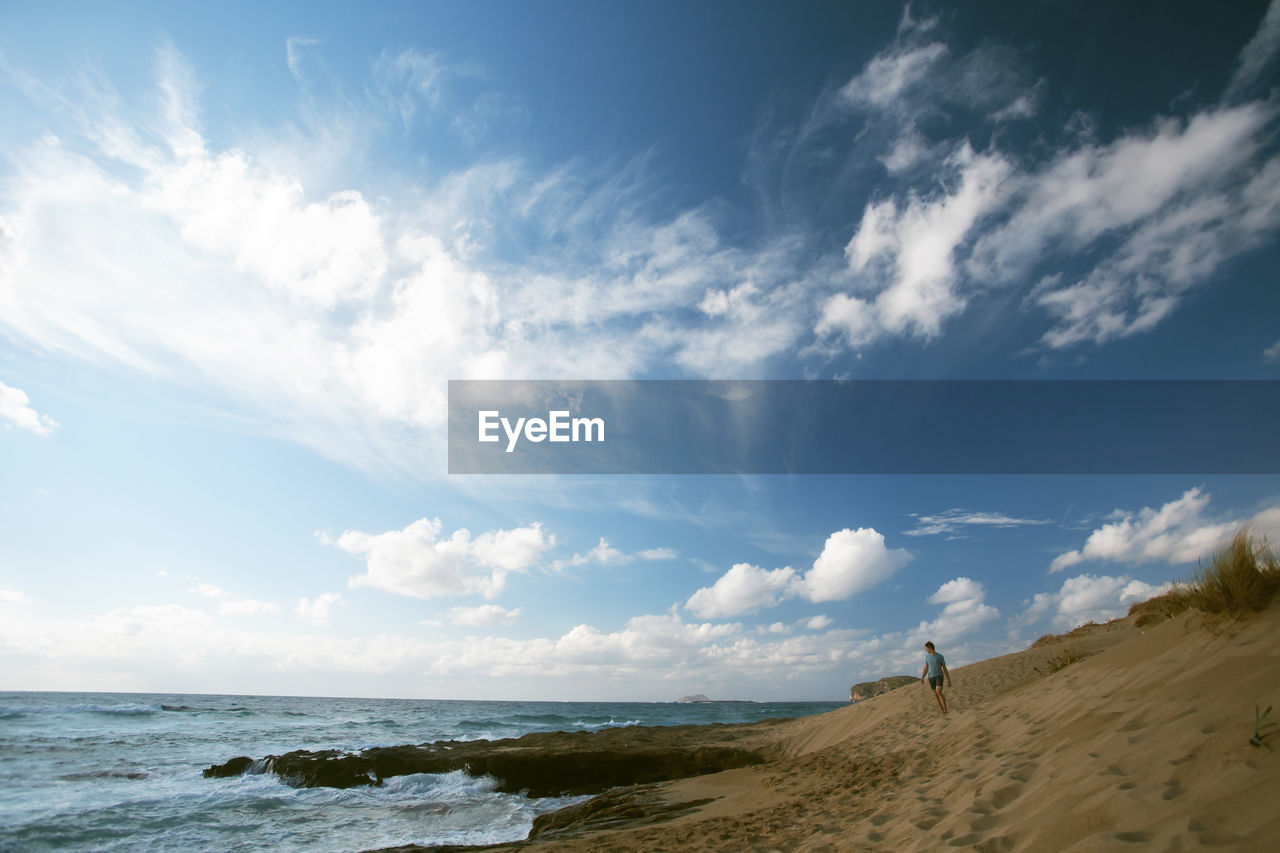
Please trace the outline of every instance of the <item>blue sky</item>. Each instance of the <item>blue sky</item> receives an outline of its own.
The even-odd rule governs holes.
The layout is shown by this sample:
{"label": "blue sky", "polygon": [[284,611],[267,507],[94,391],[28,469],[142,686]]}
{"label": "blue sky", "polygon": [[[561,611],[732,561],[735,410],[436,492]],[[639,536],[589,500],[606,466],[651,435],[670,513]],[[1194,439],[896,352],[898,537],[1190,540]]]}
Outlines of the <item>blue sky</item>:
{"label": "blue sky", "polygon": [[915,670],[926,638],[958,664],[1022,647],[1042,633],[1113,615],[1190,572],[1242,523],[1280,535],[1280,480],[1276,476],[448,477],[445,467],[448,379],[778,378],[789,379],[1280,379],[1280,93],[1280,5],[1257,4],[972,4],[554,3],[214,4],[206,7],[7,4],[0,11],[0,519],[0,689],[143,690],[465,698],[668,699],[695,691],[731,699],[840,699],[856,680]]}

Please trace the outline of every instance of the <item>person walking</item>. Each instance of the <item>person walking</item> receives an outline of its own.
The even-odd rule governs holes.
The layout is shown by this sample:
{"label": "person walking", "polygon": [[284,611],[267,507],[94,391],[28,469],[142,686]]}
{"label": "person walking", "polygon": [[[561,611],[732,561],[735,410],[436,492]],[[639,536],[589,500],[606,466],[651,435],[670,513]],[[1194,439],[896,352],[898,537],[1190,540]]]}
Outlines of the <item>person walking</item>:
{"label": "person walking", "polygon": [[943,714],[948,712],[946,700],[942,688],[945,675],[946,687],[951,688],[951,680],[944,656],[936,652],[933,642],[926,642],[925,646],[926,652],[924,669],[922,670],[921,683],[928,677],[929,685],[933,690],[936,699]]}

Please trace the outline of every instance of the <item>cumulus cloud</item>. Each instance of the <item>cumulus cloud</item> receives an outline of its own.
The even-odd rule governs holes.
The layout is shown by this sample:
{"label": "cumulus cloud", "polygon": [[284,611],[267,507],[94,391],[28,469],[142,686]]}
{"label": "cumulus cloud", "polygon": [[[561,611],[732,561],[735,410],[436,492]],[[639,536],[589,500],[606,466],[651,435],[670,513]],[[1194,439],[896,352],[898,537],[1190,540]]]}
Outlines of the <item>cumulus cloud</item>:
{"label": "cumulus cloud", "polygon": [[1177,564],[1191,562],[1207,557],[1226,542],[1242,523],[1238,520],[1210,521],[1205,515],[1211,496],[1198,486],[1186,491],[1181,497],[1156,509],[1145,507],[1135,513],[1117,511],[1121,518],[1095,529],[1089,536],[1083,548],[1062,553],[1052,561],[1049,572],[1058,572],[1087,560],[1138,563],[1161,561]]}
{"label": "cumulus cloud", "polygon": [[789,567],[768,571],[746,563],[739,563],[732,567],[711,586],[699,589],[685,603],[686,608],[701,618],[726,618],[774,606],[793,593],[792,586],[797,577],[795,571]]}
{"label": "cumulus cloud", "polygon": [[464,527],[442,539],[443,526],[439,519],[424,519],[413,522],[403,529],[374,534],[347,530],[332,543],[346,552],[366,557],[366,573],[349,579],[350,588],[369,587],[417,598],[478,594],[491,599],[504,590],[509,572],[525,572],[536,563],[544,552],[555,544],[555,538],[544,533],[539,523],[509,530],[490,531],[474,537]]}
{"label": "cumulus cloud", "polygon": [[888,549],[885,545],[884,536],[872,528],[845,529],[831,534],[825,542],[823,550],[809,571],[796,584],[800,594],[809,601],[819,602],[845,599],[878,584],[887,579],[910,561],[911,555],[904,549]]}
{"label": "cumulus cloud", "polygon": [[1131,605],[1163,593],[1169,589],[1169,585],[1155,586],[1124,576],[1099,576],[1084,574],[1065,580],[1059,591],[1036,594],[1019,616],[1010,622],[1016,628],[1048,620],[1055,629],[1068,629],[1090,621],[1103,622],[1126,615]]}
{"label": "cumulus cloud", "polygon": [[305,620],[313,624],[320,625],[328,624],[330,614],[333,608],[345,604],[341,595],[337,593],[324,593],[313,599],[302,596],[294,611]]}
{"label": "cumulus cloud", "polygon": [[922,622],[907,636],[918,645],[933,638],[935,643],[948,644],[957,641],[985,622],[999,617],[999,610],[985,602],[986,589],[982,584],[967,577],[959,577],[945,583],[929,597],[928,603],[943,605],[943,610],[935,619]]}
{"label": "cumulus cloud", "polygon": [[47,415],[39,413],[29,405],[29,396],[20,389],[12,387],[0,382],[0,421],[7,429],[15,427],[42,436],[48,436],[61,425]]}
{"label": "cumulus cloud", "polygon": [[747,563],[736,564],[711,586],[699,589],[686,601],[685,607],[702,618],[724,618],[772,607],[789,598],[799,597],[815,603],[846,599],[887,579],[912,558],[905,549],[886,549],[883,535],[871,528],[846,529],[831,534],[825,542],[823,550],[810,569],[802,574],[789,567],[769,571]]}
{"label": "cumulus cloud", "polygon": [[[954,254],[978,222],[1001,198],[1001,185],[1011,170],[1007,159],[997,154],[977,154],[965,141],[944,164],[954,189],[929,198],[910,197],[902,208],[894,198],[867,205],[858,228],[845,250],[852,271],[869,275],[872,265],[878,264],[877,276],[884,284],[867,310],[874,308],[877,325],[890,333],[931,337],[940,333],[942,321],[962,310],[966,302],[956,289]],[[846,295],[843,306],[826,305],[818,334],[840,330],[852,341],[867,339],[863,320],[842,328],[836,324],[833,312],[859,316],[862,312],[852,312]]]}

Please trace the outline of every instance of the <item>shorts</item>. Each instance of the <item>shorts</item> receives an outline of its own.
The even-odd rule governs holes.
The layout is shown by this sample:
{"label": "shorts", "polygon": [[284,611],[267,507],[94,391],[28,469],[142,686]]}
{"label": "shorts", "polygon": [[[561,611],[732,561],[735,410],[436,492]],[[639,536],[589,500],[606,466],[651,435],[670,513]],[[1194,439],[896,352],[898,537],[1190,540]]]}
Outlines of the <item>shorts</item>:
{"label": "shorts", "polygon": [[930,676],[928,680],[931,688],[936,689],[943,686],[944,676],[940,675],[938,677]]}

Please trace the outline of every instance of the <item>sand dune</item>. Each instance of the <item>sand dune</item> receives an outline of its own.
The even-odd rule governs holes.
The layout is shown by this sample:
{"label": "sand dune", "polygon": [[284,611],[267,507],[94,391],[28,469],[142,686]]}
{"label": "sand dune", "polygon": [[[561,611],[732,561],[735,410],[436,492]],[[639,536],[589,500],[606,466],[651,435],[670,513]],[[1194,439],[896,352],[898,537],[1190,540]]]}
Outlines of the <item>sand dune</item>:
{"label": "sand dune", "polygon": [[[1280,751],[1250,746],[1256,706],[1280,705],[1280,607],[1239,621],[1191,612],[1165,623],[1138,629],[1130,619],[1078,632],[1072,639],[955,669],[949,716],[940,715],[927,688],[910,686],[822,716],[798,720],[769,730],[784,757],[768,764],[636,788],[606,828],[587,824],[505,849],[597,851],[713,850],[805,851],[974,849],[979,850],[1180,850],[1219,845],[1241,850],[1280,850]],[[1046,676],[1048,661],[1071,647],[1085,658]]]}

